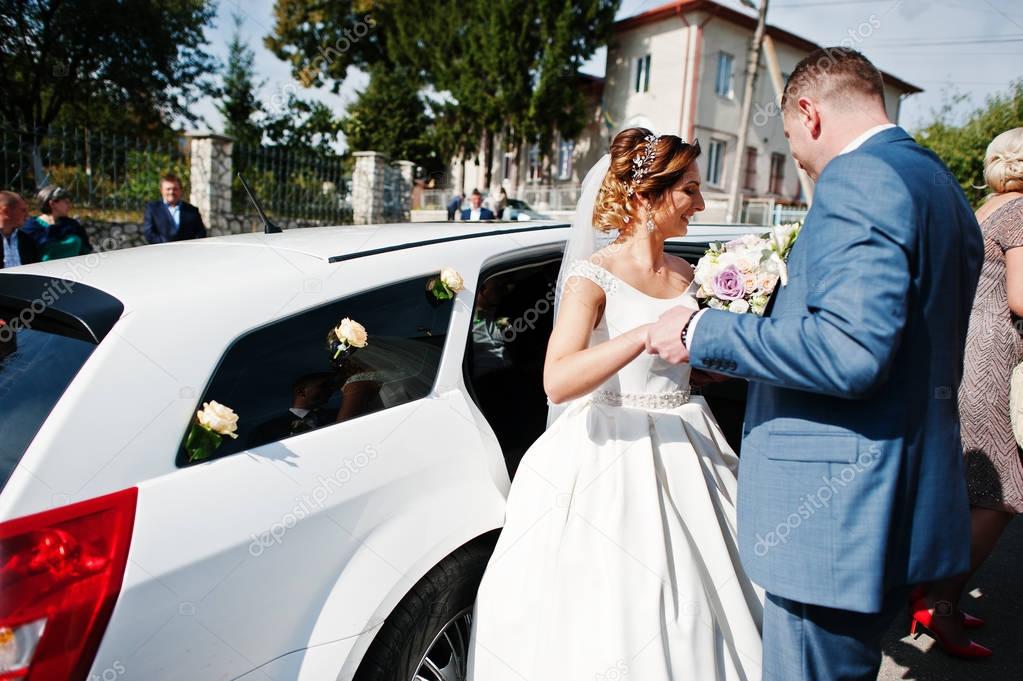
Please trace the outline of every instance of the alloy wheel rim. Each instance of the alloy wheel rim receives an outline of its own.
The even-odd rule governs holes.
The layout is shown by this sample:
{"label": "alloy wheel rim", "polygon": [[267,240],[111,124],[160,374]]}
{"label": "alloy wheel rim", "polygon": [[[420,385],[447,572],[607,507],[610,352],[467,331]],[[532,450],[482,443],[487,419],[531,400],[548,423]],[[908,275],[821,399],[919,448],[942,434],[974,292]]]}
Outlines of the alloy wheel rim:
{"label": "alloy wheel rim", "polygon": [[447,622],[433,640],[418,665],[411,681],[465,681],[467,674],[467,663],[468,647],[471,628],[472,606],[469,606],[458,613]]}

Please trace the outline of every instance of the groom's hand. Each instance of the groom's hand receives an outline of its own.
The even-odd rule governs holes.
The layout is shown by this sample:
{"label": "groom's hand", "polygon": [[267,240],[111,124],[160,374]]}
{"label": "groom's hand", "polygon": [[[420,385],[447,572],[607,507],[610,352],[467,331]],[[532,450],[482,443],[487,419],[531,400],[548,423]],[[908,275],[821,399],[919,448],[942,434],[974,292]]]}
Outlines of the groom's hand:
{"label": "groom's hand", "polygon": [[647,336],[646,347],[648,353],[656,354],[669,363],[676,364],[688,361],[689,353],[681,339],[681,331],[690,318],[696,311],[688,307],[679,306],[673,308],[662,314],[658,320],[650,326]]}

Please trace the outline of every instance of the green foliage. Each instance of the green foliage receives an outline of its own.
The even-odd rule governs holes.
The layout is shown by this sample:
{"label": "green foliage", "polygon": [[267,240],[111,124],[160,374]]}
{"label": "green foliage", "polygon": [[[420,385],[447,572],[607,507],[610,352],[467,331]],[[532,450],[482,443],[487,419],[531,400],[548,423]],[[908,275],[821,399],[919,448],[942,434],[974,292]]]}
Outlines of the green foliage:
{"label": "green foliage", "polygon": [[333,146],[338,142],[341,134],[341,122],[334,115],[332,110],[321,102],[302,99],[292,92],[287,92],[287,98],[279,107],[278,111],[268,114],[262,125],[265,138],[270,146],[286,148],[300,154],[316,154],[334,156]]}
{"label": "green foliage", "polygon": [[[444,167],[443,160],[459,153],[473,153],[482,142],[486,156],[492,156],[494,135],[503,132],[512,152],[530,141],[548,145],[556,132],[571,139],[584,127],[585,100],[577,70],[609,36],[619,0],[583,0],[570,3],[550,0],[326,0],[314,4],[298,0],[275,0],[275,32],[265,40],[268,47],[291,64],[294,75],[305,85],[329,82],[337,92],[349,66],[372,66],[394,75],[374,75],[371,84],[345,122],[345,132],[353,149],[371,145],[382,150],[405,147],[403,155],[425,166]],[[426,120],[420,116],[417,104],[424,86],[439,92],[439,101],[429,103]],[[406,113],[414,123],[393,124],[392,109]],[[398,130],[409,138],[399,143]]]}
{"label": "green foliage", "polygon": [[955,112],[966,100],[964,95],[953,95],[933,116],[933,120],[913,133],[921,144],[933,150],[947,165],[974,206],[979,206],[988,192],[984,187],[983,171],[985,150],[994,137],[1007,130],[1023,125],[1023,78],[1012,83],[1008,91],[988,98],[984,106],[972,111],[960,122],[956,121]]}
{"label": "green foliage", "polygon": [[315,3],[304,0],[275,0],[273,33],[264,39],[264,45],[278,57],[291,65],[292,74],[303,86],[310,87],[330,83],[335,93],[339,91],[349,66],[364,66],[382,61],[381,34],[377,29],[378,18],[375,3],[365,0],[321,0]]}
{"label": "green foliage", "polygon": [[187,107],[199,93],[208,91],[209,83],[205,78],[212,70],[213,60],[205,51],[203,28],[214,16],[214,4],[205,0],[152,0],[130,4],[128,10],[121,0],[36,0],[29,2],[0,2],[0,25],[5,36],[0,54],[0,115],[7,125],[43,135],[64,109],[105,102],[104,119],[123,104],[139,118],[141,124],[157,127],[167,124],[176,114],[191,120]]}
{"label": "green foliage", "polygon": [[255,94],[261,85],[254,82],[254,52],[243,42],[240,33],[242,17],[237,14],[233,16],[235,29],[228,47],[228,59],[220,93],[221,97],[217,107],[224,119],[224,133],[240,143],[255,144],[261,142],[262,132],[260,124],[253,118],[263,111]]}
{"label": "green foliage", "polygon": [[403,69],[377,65],[370,68],[370,82],[354,104],[348,107],[347,116],[340,122],[350,151],[372,150],[386,154],[393,160],[411,160],[420,165],[428,165],[436,155],[429,134],[431,120],[411,73]]}
{"label": "green foliage", "polygon": [[409,64],[435,89],[449,94],[454,103],[443,114],[457,132],[459,151],[472,151],[476,140],[483,140],[485,155],[491,156],[493,135],[503,131],[513,151],[529,141],[549,145],[556,131],[571,139],[583,129],[585,103],[578,70],[599,46],[607,42],[619,0],[591,0],[569,3],[546,0],[379,0],[382,13],[380,24],[391,61]]}

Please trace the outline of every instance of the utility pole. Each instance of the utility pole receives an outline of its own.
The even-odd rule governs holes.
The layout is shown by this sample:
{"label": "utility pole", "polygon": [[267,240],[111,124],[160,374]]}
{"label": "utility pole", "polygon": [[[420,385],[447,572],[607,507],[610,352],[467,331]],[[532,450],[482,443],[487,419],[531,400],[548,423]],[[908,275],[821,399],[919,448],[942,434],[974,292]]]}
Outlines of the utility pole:
{"label": "utility pole", "polygon": [[[741,214],[740,191],[740,178],[747,140],[747,134],[751,115],[752,103],[761,50],[766,27],[766,17],[769,0],[760,0],[757,24],[749,52],[738,136],[730,181],[730,188],[726,218],[726,222],[737,222]],[[755,9],[756,7],[752,0],[741,0],[743,4]]]}

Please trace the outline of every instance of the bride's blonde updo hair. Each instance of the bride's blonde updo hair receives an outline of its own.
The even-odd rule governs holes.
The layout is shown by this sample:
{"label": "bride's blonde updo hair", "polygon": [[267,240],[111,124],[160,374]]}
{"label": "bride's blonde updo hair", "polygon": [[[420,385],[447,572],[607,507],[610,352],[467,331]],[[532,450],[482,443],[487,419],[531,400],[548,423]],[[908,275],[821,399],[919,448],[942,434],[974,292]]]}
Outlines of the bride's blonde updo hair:
{"label": "bride's blonde updo hair", "polygon": [[994,193],[998,194],[1023,191],[1023,127],[1018,127],[1002,133],[995,137],[986,149],[984,164],[984,176],[986,184]]}
{"label": "bride's blonde updo hair", "polygon": [[[627,128],[616,135],[610,146],[610,166],[601,186],[594,209],[593,222],[595,229],[606,231],[620,230],[623,234],[631,231],[636,223],[636,216],[628,194],[637,167],[633,159],[643,159],[650,143],[645,138],[653,133],[644,127]],[[699,144],[695,140],[691,145],[675,135],[663,135],[655,142],[653,159],[644,165],[645,174],[634,183],[634,196],[640,196],[647,199],[655,206],[662,202],[667,193],[681,178],[689,166],[700,154]]]}

